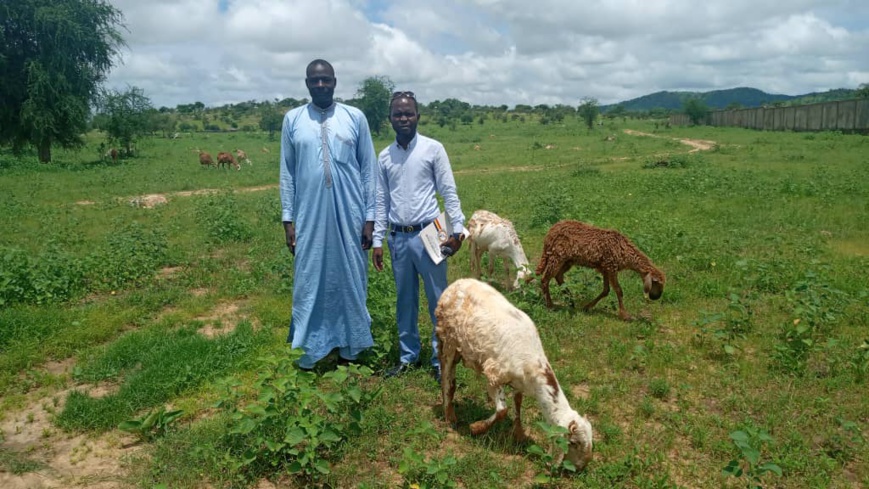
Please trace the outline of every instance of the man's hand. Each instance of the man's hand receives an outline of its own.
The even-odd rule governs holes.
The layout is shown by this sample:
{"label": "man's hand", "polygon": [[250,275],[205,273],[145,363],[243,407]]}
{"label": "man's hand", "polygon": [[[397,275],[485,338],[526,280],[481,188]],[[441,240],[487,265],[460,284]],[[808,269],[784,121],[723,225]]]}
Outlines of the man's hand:
{"label": "man's hand", "polygon": [[291,254],[295,255],[296,236],[295,233],[294,224],[291,222],[284,222],[283,224],[284,226],[287,246]]}
{"label": "man's hand", "polygon": [[362,232],[362,239],[361,241],[362,249],[366,251],[370,249],[372,245],[373,237],[374,221],[366,221],[363,227]]}
{"label": "man's hand", "polygon": [[458,252],[461,247],[463,237],[461,235],[457,239],[456,235],[451,235],[448,239],[441,243],[441,247],[448,247],[451,251],[451,253],[442,253],[447,256],[452,256]]}
{"label": "man's hand", "polygon": [[383,271],[383,247],[374,247],[372,253],[372,261],[374,266],[377,271]]}

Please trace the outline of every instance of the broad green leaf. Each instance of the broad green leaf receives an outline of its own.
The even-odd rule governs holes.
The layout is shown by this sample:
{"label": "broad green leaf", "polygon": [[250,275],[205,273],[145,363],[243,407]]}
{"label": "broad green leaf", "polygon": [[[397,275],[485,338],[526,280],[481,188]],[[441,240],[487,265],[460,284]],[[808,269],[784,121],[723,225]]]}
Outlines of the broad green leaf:
{"label": "broad green leaf", "polygon": [[537,484],[548,484],[550,483],[552,479],[550,476],[543,474],[539,474],[535,476],[534,481]]}
{"label": "broad green leaf", "polygon": [[778,475],[778,476],[782,476],[782,471],[781,467],[774,463],[769,462],[763,464],[758,467],[758,474],[762,474],[766,472],[772,472]]}
{"label": "broad green leaf", "polygon": [[273,452],[277,452],[281,450],[285,445],[284,443],[276,442],[275,442],[271,440],[266,440],[264,444],[269,450]]}
{"label": "broad green leaf", "polygon": [[138,432],[141,428],[141,422],[137,420],[130,420],[122,422],[118,425],[118,429],[123,431],[130,432]]}
{"label": "broad green leaf", "polygon": [[262,416],[266,414],[266,411],[264,407],[258,404],[251,404],[245,407],[245,411],[249,413],[257,415]]}
{"label": "broad green leaf", "polygon": [[527,452],[534,455],[543,456],[545,455],[545,452],[540,446],[536,445],[532,445],[527,448]]}
{"label": "broad green leaf", "polygon": [[741,441],[748,442],[749,438],[748,434],[743,431],[734,431],[729,434],[730,438],[735,441]]}
{"label": "broad green leaf", "polygon": [[284,440],[284,442],[290,445],[296,445],[302,442],[305,438],[305,433],[301,428],[297,427],[293,427],[286,430]]}
{"label": "broad green leaf", "polygon": [[753,448],[743,449],[743,455],[749,462],[753,467],[759,461],[760,455],[759,450]]}
{"label": "broad green leaf", "polygon": [[247,434],[254,430],[257,426],[254,420],[246,418],[236,424],[230,431],[230,433],[235,434]]}
{"label": "broad green leaf", "polygon": [[322,459],[318,459],[313,462],[314,469],[323,474],[330,474],[330,468],[328,462]]}

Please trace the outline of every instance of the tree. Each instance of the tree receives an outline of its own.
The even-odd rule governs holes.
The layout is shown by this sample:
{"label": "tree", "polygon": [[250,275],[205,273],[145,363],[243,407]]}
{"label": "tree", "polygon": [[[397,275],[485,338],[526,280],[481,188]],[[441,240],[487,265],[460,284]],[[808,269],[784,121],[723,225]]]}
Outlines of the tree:
{"label": "tree", "polygon": [[105,116],[101,128],[107,133],[110,144],[122,146],[126,155],[132,155],[133,143],[140,137],[152,131],[152,114],[154,110],[150,100],[141,88],[131,87],[124,92],[109,90],[103,93],[98,103],[99,113]]}
{"label": "tree", "polygon": [[105,0],[4,0],[0,5],[0,101],[0,144],[10,144],[18,152],[28,145],[36,146],[40,162],[50,162],[52,144],[58,144],[64,147],[78,147],[84,144],[82,135],[86,130],[91,106],[99,94],[98,90],[124,42],[120,33],[122,13]]}
{"label": "tree", "polygon": [[274,107],[270,104],[265,104],[263,107],[259,124],[260,129],[269,133],[269,139],[273,141],[275,132],[281,129],[283,121],[284,113]]}
{"label": "tree", "polygon": [[585,123],[589,131],[593,128],[594,122],[598,115],[599,111],[598,100],[587,97],[582,99],[581,103],[578,108],[578,114]]}
{"label": "tree", "polygon": [[857,97],[862,98],[869,98],[869,83],[862,83],[858,88],[856,92]]}
{"label": "tree", "polygon": [[693,125],[698,125],[704,123],[708,118],[710,111],[707,105],[701,99],[694,97],[685,100],[683,107],[683,111],[689,118]]}
{"label": "tree", "polygon": [[355,104],[365,115],[371,130],[378,136],[388,119],[389,113],[389,105],[392,93],[395,87],[394,83],[387,76],[375,76],[364,79],[356,93]]}
{"label": "tree", "polygon": [[607,113],[607,115],[613,118],[621,117],[625,119],[627,115],[627,111],[626,107],[622,104],[618,104],[611,108]]}

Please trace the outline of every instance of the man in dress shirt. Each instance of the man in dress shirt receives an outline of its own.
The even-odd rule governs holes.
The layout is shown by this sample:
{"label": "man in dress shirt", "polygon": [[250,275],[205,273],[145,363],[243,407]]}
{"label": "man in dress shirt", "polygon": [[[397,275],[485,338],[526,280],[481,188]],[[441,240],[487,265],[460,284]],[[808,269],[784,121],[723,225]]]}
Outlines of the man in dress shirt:
{"label": "man in dress shirt", "polygon": [[390,103],[390,120],[397,139],[380,153],[377,180],[375,221],[372,260],[377,271],[383,270],[383,237],[387,235],[397,293],[397,319],[399,338],[400,363],[386,371],[386,376],[397,376],[421,364],[420,354],[421,344],[418,326],[419,299],[419,279],[422,278],[433,328],[431,338],[432,348],[431,363],[433,376],[440,382],[440,367],[437,355],[436,320],[434,312],[439,298],[447,285],[447,259],[436,265],[425,250],[419,235],[421,229],[436,219],[440,214],[436,193],[441,195],[454,233],[442,244],[455,253],[461,246],[464,219],[449,160],[443,145],[437,141],[417,133],[419,115],[417,102],[412,92],[395,92]]}
{"label": "man in dress shirt", "polygon": [[280,189],[283,222],[287,246],[294,255],[294,269],[292,315],[288,340],[294,348],[302,348],[305,353],[298,363],[301,368],[310,369],[335,348],[344,362],[355,360],[358,354],[373,345],[371,318],[367,309],[367,250],[371,247],[374,222],[376,156],[366,117],[360,110],[333,101],[336,80],[333,68],[328,62],[319,59],[311,62],[306,69],[306,84],[313,102],[289,111],[284,117],[281,142]]}

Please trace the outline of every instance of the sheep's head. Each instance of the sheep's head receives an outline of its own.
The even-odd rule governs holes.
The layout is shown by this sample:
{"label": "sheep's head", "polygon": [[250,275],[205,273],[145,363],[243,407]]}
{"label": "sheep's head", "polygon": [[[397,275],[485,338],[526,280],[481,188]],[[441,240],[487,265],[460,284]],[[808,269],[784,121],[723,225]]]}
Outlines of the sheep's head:
{"label": "sheep's head", "polygon": [[567,427],[568,449],[566,456],[567,460],[574,464],[578,471],[584,469],[591,460],[593,451],[592,428],[590,423],[576,412],[572,412],[570,420]]}
{"label": "sheep's head", "polygon": [[522,265],[518,268],[516,278],[513,285],[514,289],[519,287],[520,281],[529,282],[533,279],[533,271],[528,268],[527,265]]}
{"label": "sheep's head", "polygon": [[662,296],[666,279],[663,273],[658,270],[654,270],[647,273],[643,276],[644,292],[645,297],[652,300],[657,300]]}

